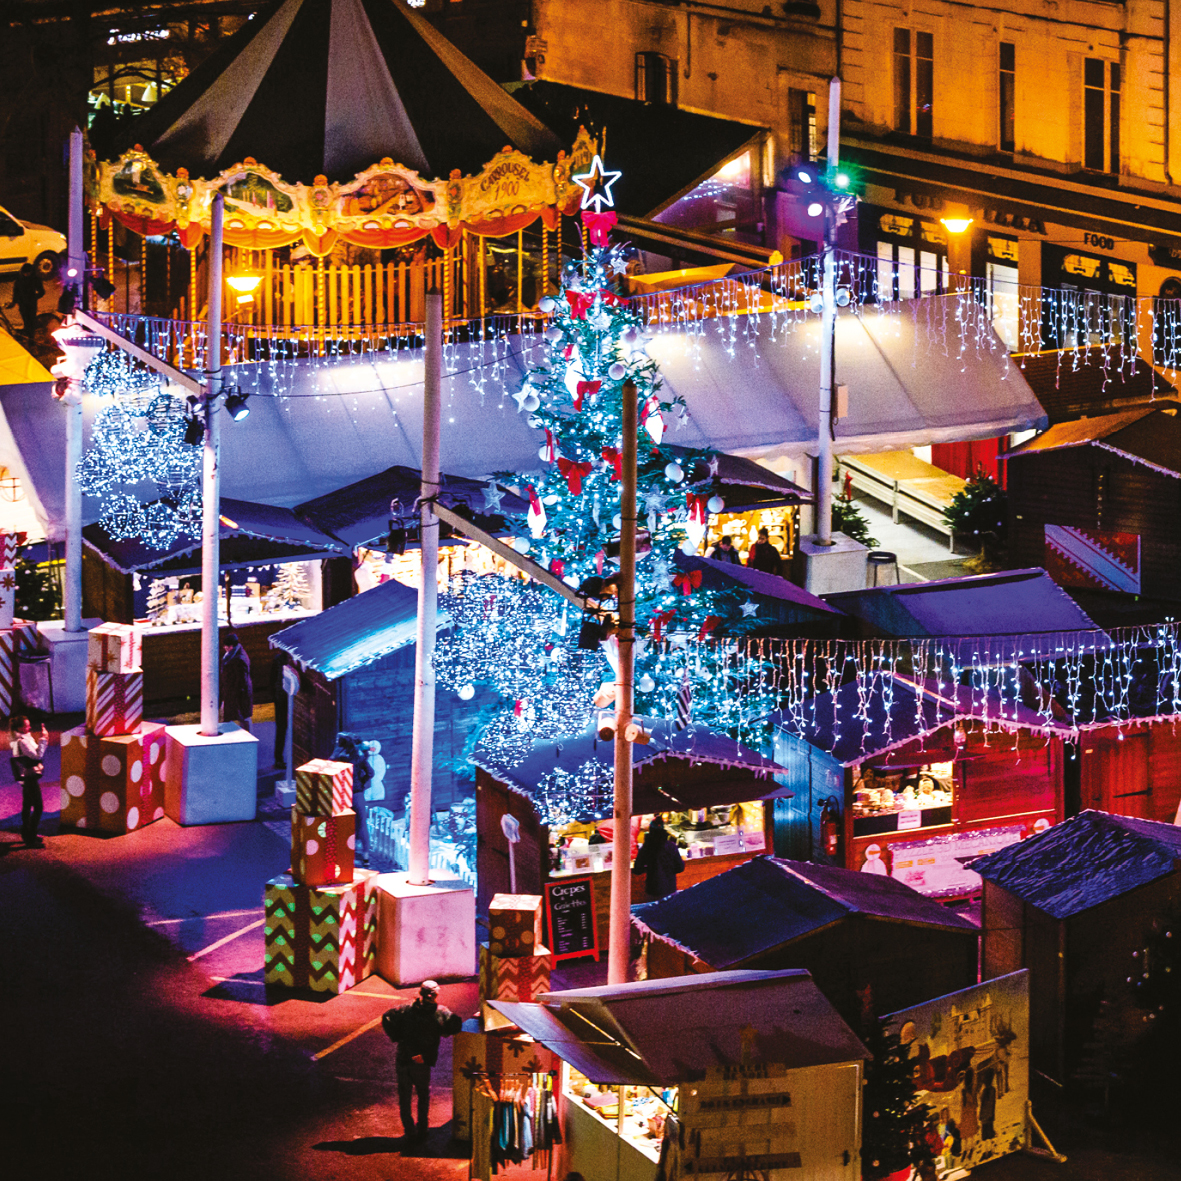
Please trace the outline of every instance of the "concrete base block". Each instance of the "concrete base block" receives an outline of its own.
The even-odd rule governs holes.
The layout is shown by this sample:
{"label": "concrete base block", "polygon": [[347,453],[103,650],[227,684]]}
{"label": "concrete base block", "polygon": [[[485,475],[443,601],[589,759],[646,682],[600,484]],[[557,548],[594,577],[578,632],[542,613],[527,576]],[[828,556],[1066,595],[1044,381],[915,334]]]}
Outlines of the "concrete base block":
{"label": "concrete base block", "polygon": [[51,665],[54,709],[58,713],[72,713],[85,711],[86,705],[86,674],[88,659],[89,629],[99,625],[103,620],[95,618],[83,620],[83,630],[76,632],[66,632],[62,619],[38,623],[39,649],[52,655]]}
{"label": "concrete base block", "polygon": [[165,813],[175,822],[184,826],[250,820],[256,817],[257,788],[258,740],[234,723],[221,723],[218,737],[203,736],[197,724],[167,726],[166,733]]}
{"label": "concrete base block", "polygon": [[832,539],[834,544],[830,546],[819,546],[814,535],[801,537],[794,561],[796,581],[811,593],[818,596],[848,591],[865,589],[868,548],[841,533],[833,532]]}
{"label": "concrete base block", "polygon": [[475,892],[462,881],[437,881],[425,886],[410,885],[406,873],[379,874],[375,880],[378,899],[377,973],[396,988],[426,980],[471,977],[476,971]]}
{"label": "concrete base block", "polygon": [[276,782],[275,789],[275,797],[277,802],[284,807],[294,807],[296,800],[296,785],[294,780],[281,780]]}

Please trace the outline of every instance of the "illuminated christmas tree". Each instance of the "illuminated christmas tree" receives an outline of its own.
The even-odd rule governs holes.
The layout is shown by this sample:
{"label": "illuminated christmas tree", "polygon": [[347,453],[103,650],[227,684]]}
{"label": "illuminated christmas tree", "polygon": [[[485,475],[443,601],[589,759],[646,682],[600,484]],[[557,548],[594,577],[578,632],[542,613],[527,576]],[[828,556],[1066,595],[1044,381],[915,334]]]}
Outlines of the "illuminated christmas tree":
{"label": "illuminated christmas tree", "polygon": [[153,579],[149,586],[146,608],[148,619],[154,623],[163,621],[167,606],[167,594],[168,590],[167,583],[160,579]]}
{"label": "illuminated christmas tree", "polygon": [[310,594],[310,588],[301,563],[286,563],[281,565],[275,582],[268,592],[266,597],[268,606],[273,610],[285,607],[301,607],[305,605]]}

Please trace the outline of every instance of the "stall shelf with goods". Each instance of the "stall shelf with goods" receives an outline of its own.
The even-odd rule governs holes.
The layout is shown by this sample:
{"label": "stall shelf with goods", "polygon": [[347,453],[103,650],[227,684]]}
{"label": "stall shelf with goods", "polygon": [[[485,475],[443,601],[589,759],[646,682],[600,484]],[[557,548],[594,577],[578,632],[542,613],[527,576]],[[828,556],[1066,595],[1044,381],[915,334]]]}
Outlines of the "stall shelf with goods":
{"label": "stall shelf with goods", "polygon": [[[973,866],[984,880],[982,923],[984,976],[991,977],[1027,968],[1030,975],[1031,1060],[1033,1068],[1064,1084],[1087,1072],[1087,1059],[1113,1030],[1141,1032],[1149,1021],[1133,989],[1134,976],[1151,970],[1143,957],[1144,949],[1169,928],[1177,938],[1175,923],[1181,908],[1181,830],[1173,825],[1088,810],[1021,844],[1000,850]],[[1134,1037],[1124,1044],[1110,1044],[1112,1070],[1131,1047]]]}
{"label": "stall shelf with goods", "polygon": [[788,769],[781,778],[794,796],[775,807],[775,853],[894,877],[929,896],[952,900],[980,893],[980,879],[968,866],[973,858],[1022,839],[1062,819],[1064,812],[1063,737],[1048,728],[1045,717],[1016,702],[1002,706],[995,694],[883,674],[862,685],[852,681],[834,692],[818,695],[797,715],[774,714],[778,727],[773,744],[776,760]]}
{"label": "stall shelf with goods", "polygon": [[569,1169],[590,1177],[654,1178],[661,1155],[677,1143],[683,1172],[692,1175],[748,1169],[773,1181],[858,1178],[861,1125],[860,1099],[865,1048],[805,972],[742,971],[650,981],[546,994],[535,1004],[493,1001],[492,1006],[561,1059],[562,1124],[564,1139],[556,1176]]}
{"label": "stall shelf with goods", "polygon": [[[495,893],[510,891],[509,845],[501,820],[510,815],[519,825],[520,838],[512,850],[518,891],[541,894],[546,882],[589,876],[594,882],[595,911],[600,929],[605,931],[611,878],[612,745],[599,739],[593,727],[559,742],[537,741],[524,761],[511,765],[494,761],[490,754],[477,754],[477,825],[481,905]],[[737,742],[692,724],[678,731],[674,723],[659,719],[640,719],[652,736],[648,744],[633,744],[633,856],[653,815],[662,814],[678,843],[685,868],[676,881],[682,889],[769,849],[770,800],[790,792],[770,777],[781,767]],[[632,879],[633,902],[646,900],[644,875]]]}
{"label": "stall shelf with goods", "polygon": [[907,1006],[965,987],[976,980],[979,930],[974,923],[890,877],[762,855],[667,898],[633,907],[633,925],[643,938],[642,967],[648,979],[741,969],[805,969],[844,1019],[856,1025],[861,1019],[867,988],[877,1012]]}

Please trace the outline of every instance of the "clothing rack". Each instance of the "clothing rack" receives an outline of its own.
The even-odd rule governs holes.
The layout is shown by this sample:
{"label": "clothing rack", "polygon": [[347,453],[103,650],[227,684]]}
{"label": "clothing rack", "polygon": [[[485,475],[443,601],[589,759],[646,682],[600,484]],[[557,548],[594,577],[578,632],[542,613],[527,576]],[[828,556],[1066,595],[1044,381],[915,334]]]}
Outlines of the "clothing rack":
{"label": "clothing rack", "polygon": [[[553,1070],[546,1072],[491,1072],[484,1070],[475,1070],[469,1075],[473,1080],[482,1079],[528,1079],[547,1078],[551,1080],[551,1086],[559,1078],[559,1071]],[[474,1124],[474,1086],[469,1092],[469,1103],[468,1126],[472,1137],[473,1151],[469,1159],[468,1181],[473,1181],[475,1131]],[[553,1165],[553,1148],[546,1150],[548,1156],[547,1167],[547,1181],[551,1181]]]}

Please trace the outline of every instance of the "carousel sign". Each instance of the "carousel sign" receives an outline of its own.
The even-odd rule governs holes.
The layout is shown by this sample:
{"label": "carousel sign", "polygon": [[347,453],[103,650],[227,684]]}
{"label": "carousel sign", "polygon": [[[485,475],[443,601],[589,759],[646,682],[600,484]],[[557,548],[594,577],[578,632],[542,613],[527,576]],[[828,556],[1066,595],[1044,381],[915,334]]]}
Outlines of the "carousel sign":
{"label": "carousel sign", "polygon": [[176,233],[185,246],[192,249],[208,231],[213,194],[221,192],[225,199],[225,243],[251,249],[277,248],[302,241],[314,255],[328,255],[339,237],[355,245],[377,249],[407,245],[430,235],[442,249],[456,244],[464,231],[494,238],[518,232],[539,218],[552,230],[561,214],[573,214],[582,195],[573,178],[595,158],[595,142],[582,128],[570,153],[560,152],[555,163],[536,163],[516,149],[506,147],[475,176],[462,176],[456,169],[447,180],[431,180],[386,158],[345,183],[330,183],[321,175],[310,185],[286,183],[277,173],[249,157],[209,181],[191,178],[183,167],[169,176],[138,146],[112,162],[91,162],[87,193],[93,209],[143,236]]}

